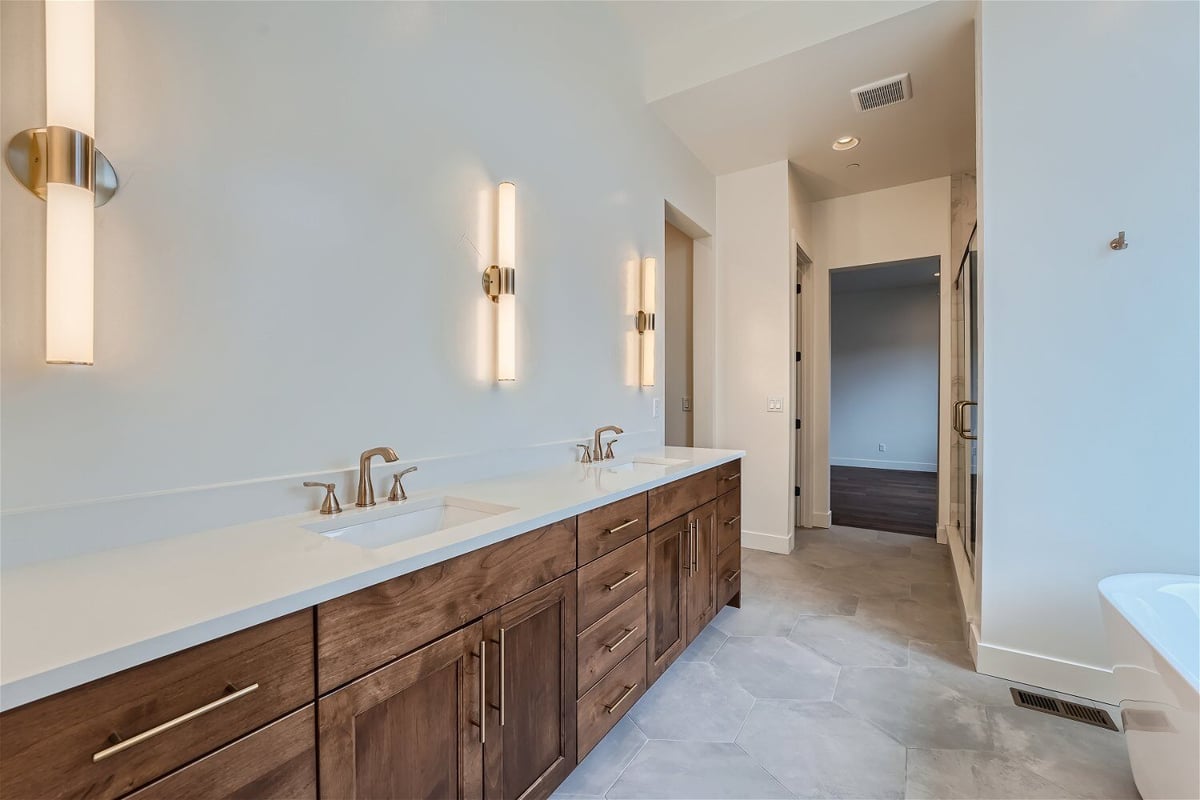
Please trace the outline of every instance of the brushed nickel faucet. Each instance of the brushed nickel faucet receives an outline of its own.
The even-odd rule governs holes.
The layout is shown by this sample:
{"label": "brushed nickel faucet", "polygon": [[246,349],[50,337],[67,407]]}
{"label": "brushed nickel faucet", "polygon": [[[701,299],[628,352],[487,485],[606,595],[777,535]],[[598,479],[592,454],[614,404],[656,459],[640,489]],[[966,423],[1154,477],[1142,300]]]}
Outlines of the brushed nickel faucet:
{"label": "brushed nickel faucet", "polygon": [[594,433],[592,460],[599,461],[615,458],[612,449],[612,442],[608,443],[607,451],[602,450],[601,441],[601,434],[605,432],[612,432],[616,434],[623,434],[623,429],[618,426],[612,425],[597,428]]}
{"label": "brushed nickel faucet", "polygon": [[361,507],[375,506],[374,491],[370,473],[370,462],[376,456],[381,456],[385,461],[390,463],[399,460],[396,453],[391,447],[378,447],[365,451],[360,455],[358,487],[357,491],[356,506]]}

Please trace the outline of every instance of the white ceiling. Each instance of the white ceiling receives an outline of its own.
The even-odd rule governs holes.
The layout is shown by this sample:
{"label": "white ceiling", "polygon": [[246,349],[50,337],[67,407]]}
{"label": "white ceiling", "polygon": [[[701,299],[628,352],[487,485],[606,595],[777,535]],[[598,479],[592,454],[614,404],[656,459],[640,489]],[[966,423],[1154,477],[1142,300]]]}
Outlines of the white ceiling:
{"label": "white ceiling", "polygon": [[[834,4],[842,16],[831,17],[828,3],[787,2],[773,3],[619,3],[614,6],[643,52],[648,88],[690,84],[719,68],[727,72],[655,99],[649,104],[692,151],[717,175],[787,159],[793,163],[813,199],[841,196],[943,176],[974,169],[974,3],[964,0],[900,4],[849,0]],[[854,110],[850,93],[853,87],[904,72],[912,74],[913,100],[865,113]],[[697,61],[692,69],[682,64],[668,80],[661,69],[664,37],[693,44],[723,33],[738,40],[735,50],[714,51],[710,56],[692,46],[673,48],[679,58]],[[755,35],[765,40],[765,50],[779,49],[778,26],[765,26],[772,16],[806,31],[792,37],[798,48],[753,66],[740,67],[755,51]],[[847,152],[832,151],[832,139],[844,135],[858,136],[862,144]],[[806,14],[823,14],[812,27],[796,22]],[[814,30],[834,35],[814,43]],[[838,32],[866,19],[865,27]]]}
{"label": "white ceiling", "polygon": [[837,294],[919,286],[937,287],[938,279],[934,274],[939,271],[940,259],[935,256],[850,268],[838,269],[831,271],[830,288],[832,293]]}

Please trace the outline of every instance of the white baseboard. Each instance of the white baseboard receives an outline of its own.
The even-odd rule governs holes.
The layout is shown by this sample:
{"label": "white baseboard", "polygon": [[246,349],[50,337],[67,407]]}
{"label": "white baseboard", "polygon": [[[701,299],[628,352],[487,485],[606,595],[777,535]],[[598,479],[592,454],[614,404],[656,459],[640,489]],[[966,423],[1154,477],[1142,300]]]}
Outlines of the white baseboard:
{"label": "white baseboard", "polygon": [[948,544],[949,540],[949,526],[944,524],[938,524],[936,531],[936,541],[940,544]]}
{"label": "white baseboard", "polygon": [[743,529],[741,536],[741,543],[744,548],[759,550],[786,555],[792,552],[794,548],[794,533],[784,536],[745,530]]}
{"label": "white baseboard", "polygon": [[1073,662],[986,643],[979,641],[976,645],[976,663],[978,671],[993,676],[1088,699],[1115,705],[1120,701],[1111,669]]}
{"label": "white baseboard", "polygon": [[843,466],[910,471],[937,472],[937,463],[850,458],[830,457],[830,466]]}

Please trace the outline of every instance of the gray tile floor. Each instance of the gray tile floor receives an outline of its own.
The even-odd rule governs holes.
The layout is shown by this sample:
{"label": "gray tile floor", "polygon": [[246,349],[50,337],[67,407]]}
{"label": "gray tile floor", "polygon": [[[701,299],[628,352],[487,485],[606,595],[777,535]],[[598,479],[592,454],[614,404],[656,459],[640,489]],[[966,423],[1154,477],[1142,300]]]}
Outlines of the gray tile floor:
{"label": "gray tile floor", "polygon": [[974,673],[963,641],[947,549],[921,537],[836,527],[828,531],[797,531],[797,548],[790,556],[744,551],[742,609],[726,608],[559,788],[560,798],[1137,798],[1121,734],[1012,706],[1009,682]]}

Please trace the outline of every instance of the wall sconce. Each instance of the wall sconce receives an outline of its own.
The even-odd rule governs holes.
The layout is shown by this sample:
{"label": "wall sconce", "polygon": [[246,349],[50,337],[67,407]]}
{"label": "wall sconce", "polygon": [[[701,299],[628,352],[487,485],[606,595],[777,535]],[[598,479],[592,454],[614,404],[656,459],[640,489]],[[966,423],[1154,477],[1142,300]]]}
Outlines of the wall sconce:
{"label": "wall sconce", "polygon": [[640,353],[640,384],[645,387],[653,387],[655,380],[655,306],[656,284],[656,258],[648,257],[642,260],[641,287],[641,307],[636,316],[636,328],[641,340]]}
{"label": "wall sconce", "polygon": [[498,185],[497,252],[497,263],[483,272],[483,290],[497,307],[496,320],[496,376],[498,381],[512,381],[516,379],[515,370],[516,352],[515,325],[515,186],[512,182],[503,182]]}
{"label": "wall sconce", "polygon": [[92,365],[94,334],[94,208],[107,202],[117,190],[118,180],[112,165],[94,145],[95,107],[95,42],[94,3],[90,0],[48,0],[45,4],[46,28],[46,92],[47,126],[19,132],[8,144],[6,158],[10,171],[24,186],[47,203],[46,246],[46,363]]}

